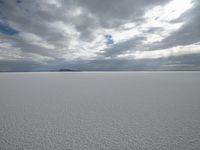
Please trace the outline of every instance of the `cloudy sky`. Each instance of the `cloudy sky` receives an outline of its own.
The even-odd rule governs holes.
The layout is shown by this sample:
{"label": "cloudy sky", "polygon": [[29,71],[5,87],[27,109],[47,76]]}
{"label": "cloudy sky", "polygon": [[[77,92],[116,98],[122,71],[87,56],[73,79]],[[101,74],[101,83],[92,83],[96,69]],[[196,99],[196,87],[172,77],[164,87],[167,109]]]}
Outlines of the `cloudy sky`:
{"label": "cloudy sky", "polygon": [[159,69],[163,70],[168,69],[172,70],[187,69],[200,69],[200,0],[0,0],[0,71],[29,71],[52,70],[66,69],[85,70],[146,70]]}

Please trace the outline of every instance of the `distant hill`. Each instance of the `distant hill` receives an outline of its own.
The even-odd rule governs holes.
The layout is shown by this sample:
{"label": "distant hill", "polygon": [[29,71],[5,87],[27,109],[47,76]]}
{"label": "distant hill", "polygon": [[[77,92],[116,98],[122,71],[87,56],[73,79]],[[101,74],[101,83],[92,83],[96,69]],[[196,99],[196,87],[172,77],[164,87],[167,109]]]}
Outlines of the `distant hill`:
{"label": "distant hill", "polygon": [[77,72],[79,70],[67,69],[60,69],[57,71],[62,72]]}

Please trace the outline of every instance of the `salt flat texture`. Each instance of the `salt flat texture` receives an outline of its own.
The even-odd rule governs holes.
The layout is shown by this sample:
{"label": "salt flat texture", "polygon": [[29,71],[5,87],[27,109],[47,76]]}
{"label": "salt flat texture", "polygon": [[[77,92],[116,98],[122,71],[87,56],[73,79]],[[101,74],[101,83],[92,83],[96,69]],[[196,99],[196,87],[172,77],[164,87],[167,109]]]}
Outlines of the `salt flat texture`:
{"label": "salt flat texture", "polygon": [[200,72],[137,72],[115,73],[111,72],[107,73],[102,72],[98,73],[4,73],[0,74],[0,150],[104,150],[200,150]]}

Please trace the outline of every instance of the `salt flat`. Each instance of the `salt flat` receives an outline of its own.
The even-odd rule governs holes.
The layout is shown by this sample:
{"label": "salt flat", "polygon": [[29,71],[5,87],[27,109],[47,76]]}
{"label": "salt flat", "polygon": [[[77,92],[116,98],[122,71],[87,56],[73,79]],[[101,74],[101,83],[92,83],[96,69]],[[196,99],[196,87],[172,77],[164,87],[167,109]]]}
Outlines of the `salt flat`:
{"label": "salt flat", "polygon": [[21,150],[25,149],[30,150],[97,150],[190,150],[198,150],[200,147],[200,72],[125,72],[121,73],[111,72],[89,72],[78,72],[74,73],[0,73],[0,150]]}

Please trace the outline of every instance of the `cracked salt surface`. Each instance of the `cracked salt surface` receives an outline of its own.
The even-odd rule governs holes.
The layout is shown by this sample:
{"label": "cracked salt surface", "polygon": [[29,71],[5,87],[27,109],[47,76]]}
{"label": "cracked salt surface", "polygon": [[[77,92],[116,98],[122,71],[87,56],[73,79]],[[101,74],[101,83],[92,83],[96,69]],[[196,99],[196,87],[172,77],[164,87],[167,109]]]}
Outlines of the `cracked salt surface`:
{"label": "cracked salt surface", "polygon": [[4,73],[0,74],[0,150],[13,150],[34,149],[41,150],[45,149],[52,150],[150,150],[196,150],[200,148],[200,72],[149,72],[105,73],[100,73]]}

